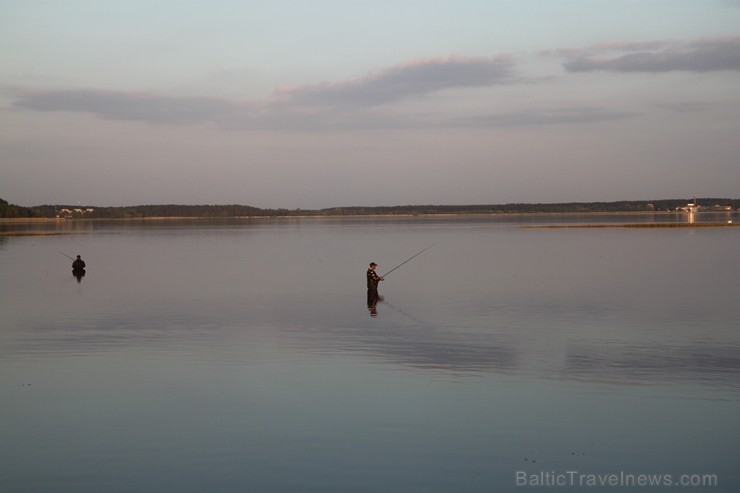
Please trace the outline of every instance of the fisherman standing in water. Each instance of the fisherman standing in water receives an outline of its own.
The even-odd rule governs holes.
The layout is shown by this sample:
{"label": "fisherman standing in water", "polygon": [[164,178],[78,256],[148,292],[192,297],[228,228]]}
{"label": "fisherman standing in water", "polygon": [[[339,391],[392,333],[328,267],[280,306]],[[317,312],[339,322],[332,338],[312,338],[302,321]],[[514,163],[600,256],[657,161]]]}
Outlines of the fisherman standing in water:
{"label": "fisherman standing in water", "polygon": [[72,264],[73,270],[84,270],[86,265],[84,261],[82,260],[80,255],[77,255],[76,261],[75,259]]}
{"label": "fisherman standing in water", "polygon": [[375,271],[377,265],[375,262],[371,262],[367,271],[367,299],[368,307],[372,309],[375,307],[379,299],[378,288],[378,283],[384,280],[383,277],[378,275]]}
{"label": "fisherman standing in water", "polygon": [[82,277],[84,277],[86,272],[85,269],[86,263],[82,260],[80,255],[77,255],[77,258],[74,260],[72,265],[73,269],[72,274],[76,278],[78,283],[82,282],[81,281]]}

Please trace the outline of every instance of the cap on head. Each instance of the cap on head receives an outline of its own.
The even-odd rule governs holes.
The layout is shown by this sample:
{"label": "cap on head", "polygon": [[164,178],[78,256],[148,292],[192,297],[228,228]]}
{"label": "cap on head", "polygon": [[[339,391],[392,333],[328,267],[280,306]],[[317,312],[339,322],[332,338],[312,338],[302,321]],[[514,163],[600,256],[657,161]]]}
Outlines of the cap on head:
{"label": "cap on head", "polygon": [[372,262],[368,265],[372,266],[376,266],[379,264],[374,263],[376,262]]}

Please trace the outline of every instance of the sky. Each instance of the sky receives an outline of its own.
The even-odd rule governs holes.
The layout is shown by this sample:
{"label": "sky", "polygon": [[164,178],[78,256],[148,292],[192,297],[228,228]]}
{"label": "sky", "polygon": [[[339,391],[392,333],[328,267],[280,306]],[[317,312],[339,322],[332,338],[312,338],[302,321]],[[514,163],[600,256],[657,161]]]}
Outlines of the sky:
{"label": "sky", "polygon": [[155,204],[240,204],[266,208],[310,209],[347,206],[644,200],[689,197],[740,197],[740,0],[112,0],[0,0],[0,198],[22,206],[49,204],[108,206]]}

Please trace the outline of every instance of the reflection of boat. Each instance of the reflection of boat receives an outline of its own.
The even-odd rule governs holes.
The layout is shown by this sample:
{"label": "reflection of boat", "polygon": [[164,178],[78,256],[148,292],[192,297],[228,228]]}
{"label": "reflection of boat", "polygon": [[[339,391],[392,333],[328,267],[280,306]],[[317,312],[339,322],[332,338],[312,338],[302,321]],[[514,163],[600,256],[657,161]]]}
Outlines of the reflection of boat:
{"label": "reflection of boat", "polygon": [[78,281],[79,282],[81,281],[82,277],[84,277],[86,273],[85,269],[76,269],[76,268],[72,270],[73,275]]}

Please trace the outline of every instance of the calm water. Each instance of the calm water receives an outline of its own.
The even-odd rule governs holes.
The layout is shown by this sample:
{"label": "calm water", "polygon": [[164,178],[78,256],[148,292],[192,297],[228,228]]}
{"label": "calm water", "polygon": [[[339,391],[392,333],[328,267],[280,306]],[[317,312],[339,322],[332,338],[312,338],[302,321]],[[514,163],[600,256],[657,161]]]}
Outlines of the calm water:
{"label": "calm water", "polygon": [[[0,492],[374,492],[623,491],[666,490],[670,487],[589,486],[596,475],[671,475],[672,482],[713,474],[719,485],[692,488],[688,491],[740,491],[740,318],[738,309],[740,228],[550,229],[520,227],[556,222],[656,220],[650,216],[528,216],[500,218],[317,219],[35,224],[32,228],[75,231],[75,235],[0,237]],[[432,243],[432,248],[388,276],[380,286],[381,300],[373,317],[366,306],[365,271],[370,260],[378,262],[381,274]],[[77,282],[64,255],[81,255],[87,263],[86,276]],[[548,475],[569,482],[565,488],[547,487]],[[679,221],[685,216],[667,215],[657,219]]]}

